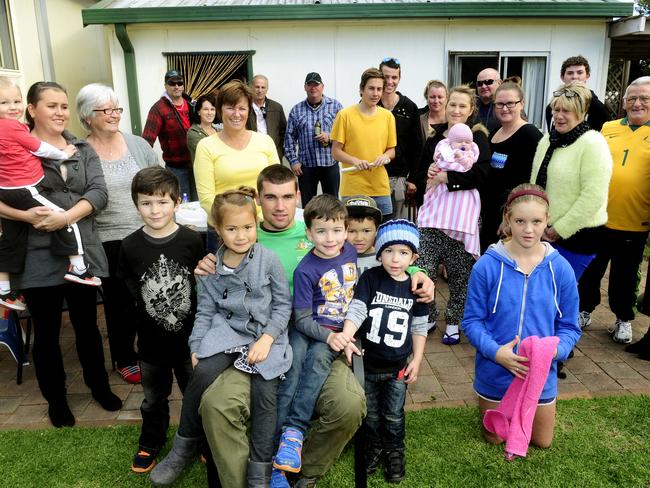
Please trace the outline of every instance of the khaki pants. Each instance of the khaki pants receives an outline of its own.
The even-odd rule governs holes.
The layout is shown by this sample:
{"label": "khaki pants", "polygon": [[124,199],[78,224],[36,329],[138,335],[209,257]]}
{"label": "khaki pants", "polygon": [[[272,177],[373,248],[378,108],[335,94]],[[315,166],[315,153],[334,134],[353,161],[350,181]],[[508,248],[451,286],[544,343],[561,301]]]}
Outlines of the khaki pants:
{"label": "khaki pants", "polygon": [[[203,425],[219,474],[221,485],[231,488],[245,488],[247,484],[247,465],[249,457],[249,441],[247,431],[250,415],[250,375],[231,367],[218,377],[203,395],[199,411],[202,417]],[[315,408],[314,420],[306,436],[302,453],[302,476],[310,478],[318,478],[324,475],[339,456],[345,446],[359,427],[366,413],[366,405],[363,390],[342,357],[333,363],[331,372],[322,389]]]}

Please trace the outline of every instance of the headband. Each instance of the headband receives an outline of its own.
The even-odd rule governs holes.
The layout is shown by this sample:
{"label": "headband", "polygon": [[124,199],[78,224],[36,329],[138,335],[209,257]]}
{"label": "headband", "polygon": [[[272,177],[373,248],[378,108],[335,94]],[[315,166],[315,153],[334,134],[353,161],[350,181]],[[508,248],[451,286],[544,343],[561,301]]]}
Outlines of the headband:
{"label": "headband", "polygon": [[549,203],[548,198],[545,192],[531,188],[532,189],[523,189],[515,192],[511,192],[508,197],[506,202],[506,206],[510,205],[514,200],[520,197],[528,195],[536,196],[542,198],[547,204]]}

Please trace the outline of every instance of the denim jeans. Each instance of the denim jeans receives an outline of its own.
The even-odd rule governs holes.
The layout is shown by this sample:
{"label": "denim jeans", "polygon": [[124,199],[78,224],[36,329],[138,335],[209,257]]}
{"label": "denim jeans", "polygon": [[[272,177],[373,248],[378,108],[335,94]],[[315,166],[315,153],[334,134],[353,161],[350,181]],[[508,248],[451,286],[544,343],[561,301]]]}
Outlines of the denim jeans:
{"label": "denim jeans", "polygon": [[278,393],[278,427],[290,427],[298,428],[304,433],[308,430],[317,400],[324,384],[330,373],[332,364],[340,353],[332,350],[326,343],[314,340],[299,332],[294,326],[289,329],[289,339],[293,352],[292,365],[284,380],[280,385]]}
{"label": "denim jeans", "polygon": [[560,244],[554,243],[553,246],[559,253],[562,256],[568,261],[572,268],[577,282],[579,282],[582,275],[596,255],[597,254],[582,254],[566,249]]}
{"label": "denim jeans", "polygon": [[303,165],[301,168],[303,174],[298,178],[301,197],[302,208],[304,208],[311,199],[316,196],[319,181],[321,185],[322,193],[331,195],[338,198],[338,193],[340,181],[340,171],[338,163],[327,167],[307,167]]}
{"label": "denim jeans", "polygon": [[141,405],[142,424],[139,442],[139,447],[156,454],[163,447],[166,441],[169,422],[169,403],[168,399],[171,394],[173,378],[171,374],[175,374],[180,390],[184,392],[192,372],[191,362],[189,358],[185,361],[170,365],[161,365],[140,361],[141,375],[144,399]]}
{"label": "denim jeans", "polygon": [[381,212],[384,219],[384,222],[393,212],[393,208],[391,199],[391,195],[385,196],[371,196],[375,202],[378,208]]}
{"label": "denim jeans", "polygon": [[194,178],[193,169],[190,167],[183,168],[166,165],[166,169],[170,170],[176,176],[179,181],[181,197],[185,192],[191,201],[197,201],[198,197]]}
{"label": "denim jeans", "polygon": [[368,449],[381,449],[389,451],[404,449],[405,427],[405,419],[404,408],[407,386],[403,377],[398,379],[399,372],[389,373],[365,373],[365,390],[367,406],[367,415],[365,420],[366,432],[366,441]]}

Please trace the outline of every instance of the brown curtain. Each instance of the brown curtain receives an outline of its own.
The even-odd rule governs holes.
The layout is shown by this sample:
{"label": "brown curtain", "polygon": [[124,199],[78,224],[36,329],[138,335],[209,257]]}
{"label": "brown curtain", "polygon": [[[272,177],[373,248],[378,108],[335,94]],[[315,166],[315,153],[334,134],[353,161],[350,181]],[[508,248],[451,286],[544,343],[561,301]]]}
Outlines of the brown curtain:
{"label": "brown curtain", "polygon": [[214,91],[226,81],[242,64],[246,62],[250,54],[246,53],[220,54],[216,53],[212,54],[180,53],[176,54],[167,54],[167,69],[178,69],[184,76],[186,92],[194,99],[200,96]]}

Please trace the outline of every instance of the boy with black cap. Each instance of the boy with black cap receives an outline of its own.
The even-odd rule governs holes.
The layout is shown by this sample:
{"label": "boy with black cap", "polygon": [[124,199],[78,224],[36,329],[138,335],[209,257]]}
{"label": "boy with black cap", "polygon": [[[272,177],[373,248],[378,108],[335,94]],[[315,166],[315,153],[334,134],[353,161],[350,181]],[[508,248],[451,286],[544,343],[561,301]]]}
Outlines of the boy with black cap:
{"label": "boy with black cap", "polygon": [[[344,324],[344,334],[352,334],[357,331],[364,351],[365,383],[367,414],[365,420],[367,448],[366,453],[366,466],[369,474],[376,470],[383,458],[386,478],[389,482],[400,482],[405,476],[404,440],[405,434],[404,407],[407,385],[416,381],[423,356],[427,333],[427,305],[416,302],[416,297],[411,290],[411,279],[406,270],[418,258],[419,234],[417,227],[406,219],[390,220],[379,227],[375,245],[381,266],[371,268],[364,272],[359,281]],[[359,350],[351,341],[344,350],[350,362],[352,353],[360,354]]]}
{"label": "boy with black cap", "polygon": [[364,195],[357,195],[348,197],[343,200],[348,213],[348,234],[347,241],[354,246],[357,251],[357,272],[358,276],[368,269],[378,265],[375,249],[375,241],[378,227],[380,226],[382,219],[382,215],[375,202],[372,198]]}

